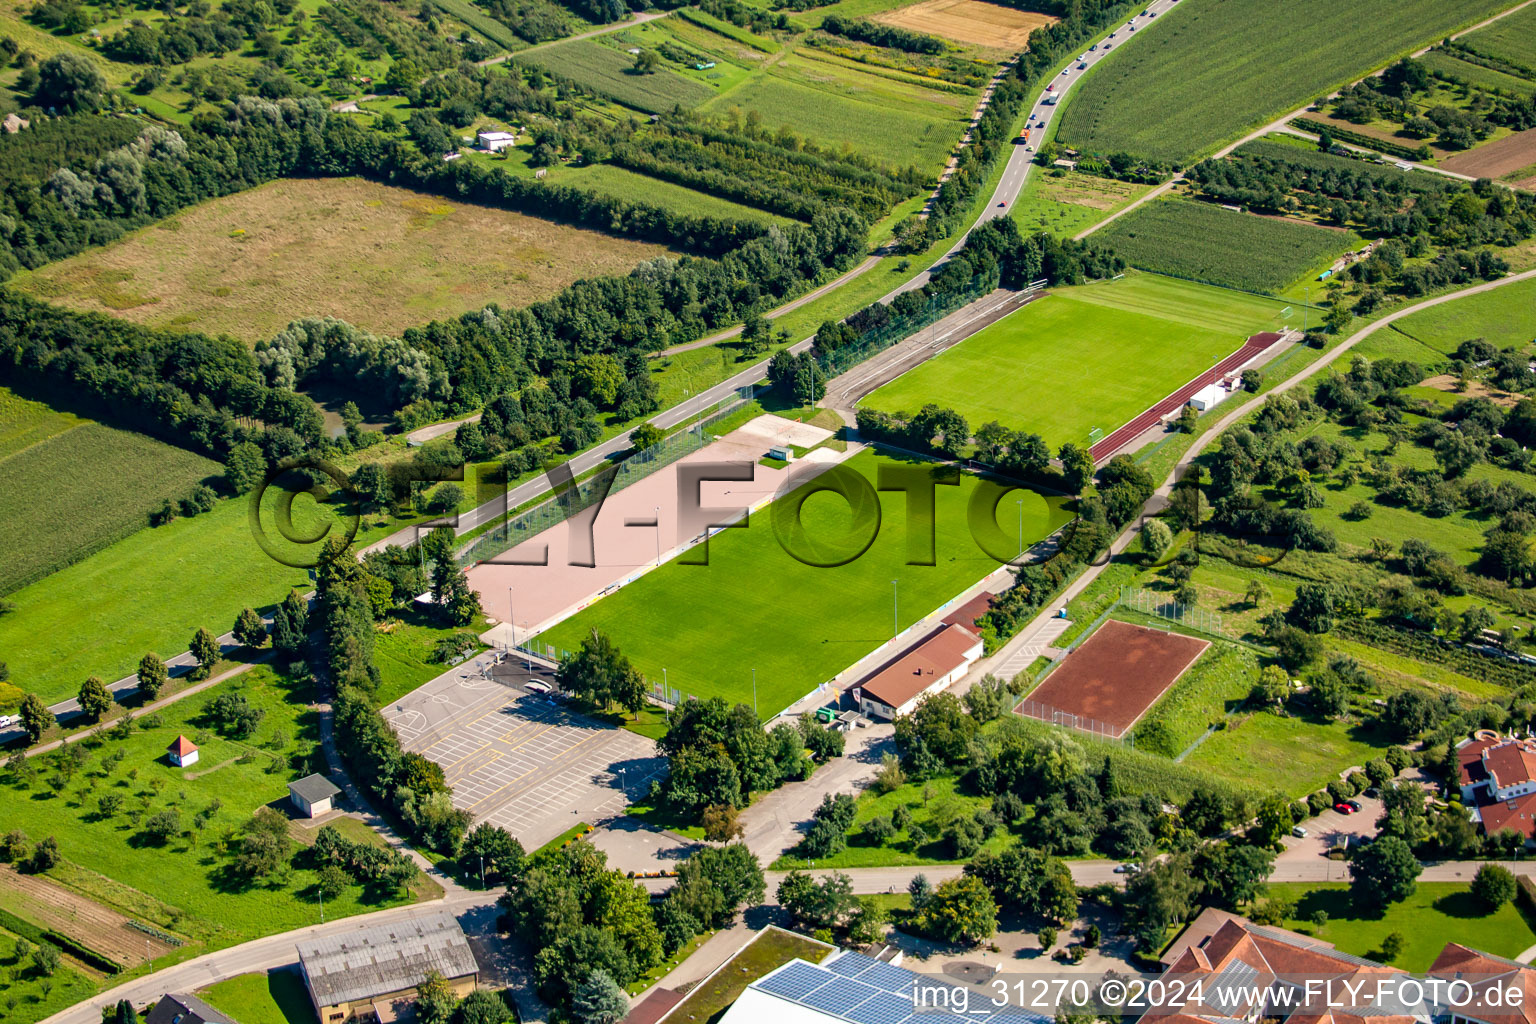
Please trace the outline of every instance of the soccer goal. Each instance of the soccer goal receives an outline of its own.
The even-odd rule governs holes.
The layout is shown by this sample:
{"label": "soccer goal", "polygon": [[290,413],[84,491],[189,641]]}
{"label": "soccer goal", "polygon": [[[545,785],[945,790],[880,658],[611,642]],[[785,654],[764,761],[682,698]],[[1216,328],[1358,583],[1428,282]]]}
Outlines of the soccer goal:
{"label": "soccer goal", "polygon": [[1090,449],[1105,438],[1105,433],[1102,428],[1094,427],[1088,432],[1088,445]]}

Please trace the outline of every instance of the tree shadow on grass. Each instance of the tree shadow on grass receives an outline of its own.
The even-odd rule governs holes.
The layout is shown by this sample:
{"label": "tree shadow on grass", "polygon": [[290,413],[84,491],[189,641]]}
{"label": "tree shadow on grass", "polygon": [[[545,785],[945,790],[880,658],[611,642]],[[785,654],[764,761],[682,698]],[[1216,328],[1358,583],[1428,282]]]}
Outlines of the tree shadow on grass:
{"label": "tree shadow on grass", "polygon": [[1435,910],[1450,917],[1469,919],[1489,916],[1491,912],[1487,906],[1466,890],[1445,895],[1434,902],[1433,906]]}

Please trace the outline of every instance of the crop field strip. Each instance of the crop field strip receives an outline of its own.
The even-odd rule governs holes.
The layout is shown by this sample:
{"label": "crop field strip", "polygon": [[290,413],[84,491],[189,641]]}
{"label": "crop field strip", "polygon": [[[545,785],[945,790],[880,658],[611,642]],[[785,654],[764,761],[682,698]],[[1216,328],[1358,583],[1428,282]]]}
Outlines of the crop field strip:
{"label": "crop field strip", "polygon": [[1536,72],[1536,6],[1527,6],[1492,24],[1462,37],[1457,41],[1475,52]]}
{"label": "crop field strip", "polygon": [[1142,269],[1255,292],[1278,293],[1310,271],[1322,269],[1335,258],[1360,243],[1352,233],[1313,226],[1309,224],[1230,211],[1214,204],[1171,198],[1148,203],[1107,225],[1095,238],[1110,245],[1131,264]]}
{"label": "crop field strip", "polygon": [[[1240,347],[1248,335],[1279,326],[1282,302],[1152,275],[1132,275],[1122,280],[1054,291],[873,392],[862,404],[880,411],[913,413],[928,401],[961,412],[973,429],[993,419],[1010,428],[1039,433],[1052,449],[1068,441],[1084,446],[1091,428],[1111,432]],[[1007,381],[1009,386],[977,388],[977,380]]]}
{"label": "crop field strip", "polygon": [[149,515],[167,498],[180,499],[199,481],[222,472],[220,465],[193,453],[146,436],[82,419],[0,389],[0,516],[0,550],[7,552],[0,564],[0,594],[12,593],[147,527]]}
{"label": "crop field strip", "polygon": [[1416,59],[1435,75],[1443,75],[1456,81],[1465,82],[1479,88],[1501,91],[1517,96],[1527,94],[1536,89],[1536,81],[1511,75],[1495,69],[1461,59],[1451,51],[1435,49]]}
{"label": "crop field strip", "polygon": [[[666,563],[540,635],[537,641],[573,651],[594,627],[606,633],[648,679],[702,698],[716,696],[751,703],[755,668],[759,710],[766,718],[853,664],[893,636],[892,578],[898,579],[900,624],[904,629],[998,567],[971,539],[964,510],[977,478],[966,475],[959,487],[936,487],[936,565],[907,566],[906,500],[896,492],[882,492],[879,531],[871,547],[855,560],[832,569],[808,565],[787,553],[775,535],[772,506],[756,514],[745,528],[724,530],[708,542],[709,565]],[[846,536],[851,519],[846,501],[825,494],[806,501],[802,513],[808,534],[837,545]],[[1026,496],[1024,545],[1046,536],[1071,518],[1060,499]],[[874,482],[879,464],[929,465],[866,450],[844,464]],[[1001,527],[1012,537],[1012,521]]]}
{"label": "crop field strip", "polygon": [[1196,0],[1164,15],[1170,20],[1133,45],[1122,47],[1093,71],[1065,111],[1057,133],[1063,143],[1100,152],[1127,151],[1155,159],[1181,162],[1214,149],[1267,119],[1281,115],[1395,57],[1508,7],[1508,0],[1475,0],[1454,4],[1436,0],[1361,0],[1345,5],[1326,0],[1299,0],[1286,4],[1252,4],[1237,0]]}

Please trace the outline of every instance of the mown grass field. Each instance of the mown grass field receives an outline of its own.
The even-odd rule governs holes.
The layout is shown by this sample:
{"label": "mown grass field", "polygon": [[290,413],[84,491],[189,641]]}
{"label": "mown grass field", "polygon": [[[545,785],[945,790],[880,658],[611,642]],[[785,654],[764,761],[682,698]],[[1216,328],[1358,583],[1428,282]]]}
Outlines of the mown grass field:
{"label": "mown grass field", "polygon": [[370,330],[387,333],[480,308],[493,300],[510,309],[549,296],[579,278],[623,272],[666,251],[663,247],[548,222],[509,211],[469,205],[360,179],[284,179],[198,205],[110,244],[16,277],[13,288],[73,308],[114,314],[140,323],[232,335],[251,342],[271,336],[292,320],[307,316],[336,316]]}
{"label": "mown grass field", "polygon": [[1105,153],[1124,150],[1157,159],[1183,162],[1200,155],[1387,62],[1509,6],[1505,0],[1446,3],[1441,0],[1363,0],[1343,5],[1326,0],[1302,0],[1282,5],[1255,5],[1238,0],[1210,0],[1178,7],[1138,32],[1135,44],[1121,47],[1090,74],[1063,114],[1058,138],[1071,145]]}
{"label": "mown grass field", "polygon": [[1536,68],[1536,9],[1526,7],[1490,25],[1469,34],[1460,41],[1475,51],[1527,68]]}
{"label": "mown grass field", "polygon": [[[132,673],[143,654],[152,649],[166,658],[184,651],[198,626],[205,626],[217,635],[229,630],[242,607],[275,604],[293,587],[309,588],[306,572],[274,562],[254,541],[247,522],[247,502],[228,499],[207,514],[140,531],[9,596],[16,609],[0,617],[0,649],[12,672],[12,683],[52,703],[75,695],[87,676],[94,674],[111,681]],[[304,529],[315,522],[298,507],[297,523]]]}
{"label": "mown grass field", "polygon": [[242,1024],[316,1024],[315,1012],[302,979],[297,970],[285,969],[268,972],[247,974],[225,979],[199,991],[197,995],[216,1008],[223,1011]]}
{"label": "mown grass field", "polygon": [[1362,241],[1354,233],[1231,211],[1216,205],[1177,199],[1150,202],[1109,224],[1095,236],[1139,268],[1241,289],[1276,294],[1307,274],[1316,274],[1349,248],[1358,248]]}
{"label": "mown grass field", "polygon": [[[69,886],[81,872],[95,872],[149,898],[124,897],[118,908],[212,949],[319,921],[313,890],[317,874],[301,863],[251,885],[233,871],[233,841],[258,807],[286,799],[288,781],[308,772],[275,761],[318,745],[319,714],[307,707],[309,685],[259,666],[203,695],[184,700],[142,720],[128,739],[109,738],[91,751],[91,760],[60,793],[40,777],[32,784],[6,781],[6,827],[21,829],[31,837],[56,836],[65,863],[48,874]],[[204,703],[220,692],[237,692],[265,713],[250,738],[238,741],[221,737],[203,717]],[[328,920],[407,901],[397,896],[370,895],[351,885],[339,897],[325,901]],[[142,829],[143,819],[169,807],[178,810],[186,833],[157,845]],[[169,765],[164,750],[178,734],[189,736],[200,748],[200,761],[186,770]],[[219,803],[206,827],[192,831],[192,816]],[[98,806],[101,797],[116,794],[122,806],[105,817]],[[110,767],[105,758],[120,751],[126,756]],[[156,901],[164,907],[145,912]]]}
{"label": "mown grass field", "polygon": [[1276,301],[1159,276],[1132,274],[1120,280],[1056,290],[875,391],[863,404],[885,411],[914,413],[927,401],[958,410],[974,428],[994,419],[1011,428],[1038,432],[1053,449],[1065,442],[1084,443],[1095,426],[1109,433],[1239,347],[1248,335],[1276,326],[1282,305]]}
{"label": "mown grass field", "polygon": [[222,467],[208,459],[141,434],[120,430],[67,413],[0,388],[0,552],[0,594],[10,593],[148,526],[148,515],[166,500],[184,497],[198,481],[222,473]]}
{"label": "mown grass field", "polygon": [[1432,307],[1396,321],[1389,329],[1378,331],[1359,345],[1360,350],[1369,355],[1374,346],[1397,345],[1402,336],[1431,354],[1398,356],[1428,362],[1451,355],[1463,340],[1482,338],[1502,348],[1529,344],[1536,340],[1536,324],[1531,311],[1536,308],[1536,279],[1518,282]]}
{"label": "mown grass field", "polygon": [[1225,727],[1212,734],[1182,762],[1186,767],[1200,769],[1225,780],[1299,798],[1325,785],[1347,766],[1363,764],[1381,753],[1391,741],[1368,727],[1342,721],[1324,722],[1260,711],[1230,720]]}
{"label": "mown grass field", "polygon": [[[755,514],[746,528],[726,530],[710,541],[708,566],[667,563],[541,635],[539,641],[574,651],[593,628],[605,632],[652,682],[665,678],[671,687],[702,698],[716,696],[749,703],[753,700],[752,669],[756,669],[758,710],[766,718],[840,672],[893,636],[892,579],[898,580],[900,627],[907,628],[998,566],[970,537],[965,505],[976,484],[976,477],[966,476],[959,487],[936,487],[936,565],[907,565],[906,498],[898,492],[881,492],[878,536],[861,556],[837,568],[822,568],[799,561],[779,545],[770,508]],[[826,493],[805,501],[802,518],[809,542],[842,550],[853,520],[846,501]],[[1044,537],[1071,518],[1059,499],[1025,497],[1024,543]],[[878,465],[932,465],[865,451],[844,464],[874,483]],[[1012,520],[1002,526],[1012,540]]]}
{"label": "mown grass field", "polygon": [[[1380,959],[1382,943],[1390,933],[1399,933],[1405,941],[1402,953],[1391,965],[1414,972],[1426,971],[1447,943],[1457,943],[1510,959],[1536,943],[1532,919],[1512,901],[1493,913],[1471,896],[1466,885],[1448,882],[1419,882],[1415,894],[1403,902],[1391,905],[1384,914],[1376,908],[1360,908],[1353,903],[1346,884],[1271,883],[1269,892],[1293,895],[1297,900],[1296,916],[1283,926],[1331,943],[1342,952]],[[1325,924],[1318,925],[1312,918],[1319,910],[1327,915]]]}
{"label": "mown grass field", "polygon": [[631,55],[593,40],[576,40],[539,48],[516,57],[518,63],[541,67],[574,81],[636,110],[648,113],[668,112],[675,106],[690,108],[708,100],[714,93],[710,88],[663,68],[649,74],[633,73],[634,59]]}
{"label": "mown grass field", "polygon": [[1023,234],[1030,235],[1043,231],[1055,237],[1072,237],[1145,194],[1152,187],[1070,171],[1036,172],[1031,175],[1009,214]]}

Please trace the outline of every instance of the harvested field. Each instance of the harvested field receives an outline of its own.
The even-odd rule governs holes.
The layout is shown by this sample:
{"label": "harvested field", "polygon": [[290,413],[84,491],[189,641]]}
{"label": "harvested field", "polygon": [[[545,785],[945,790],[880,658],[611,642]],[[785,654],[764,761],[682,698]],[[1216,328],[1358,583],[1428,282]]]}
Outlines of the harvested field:
{"label": "harvested field", "polygon": [[549,296],[579,278],[622,272],[666,252],[662,246],[623,239],[501,210],[470,205],[356,178],[281,180],[199,205],[114,243],[15,278],[14,288],[74,308],[107,313],[142,323],[233,335],[250,342],[269,337],[296,317],[333,315],[378,333],[397,333],[406,327],[478,309],[493,301],[513,308]]}
{"label": "harvested field", "polygon": [[1459,377],[1449,374],[1440,374],[1422,381],[1420,386],[1455,395],[1459,398],[1486,398],[1494,404],[1506,409],[1513,408],[1520,400],[1522,396],[1491,387],[1480,381],[1470,381],[1463,385]]}
{"label": "harvested field", "polygon": [[918,3],[878,15],[874,20],[924,33],[975,45],[1016,51],[1024,48],[1032,30],[1055,23],[1058,19],[1052,16],[1030,11],[1017,10],[975,0],[923,0]]}
{"label": "harvested field", "polygon": [[37,926],[63,935],[127,968],[171,952],[175,946],[132,926],[129,918],[40,875],[21,874],[8,866],[0,866],[0,900],[9,912]]}
{"label": "harvested field", "polygon": [[1209,646],[1209,641],[1110,619],[1073,653],[1015,710],[1024,716],[1087,728],[1089,722],[1096,723],[1091,730],[1118,737],[1131,728]]}
{"label": "harvested field", "polygon": [[1443,169],[1476,177],[1496,178],[1522,169],[1536,163],[1536,129],[1529,129],[1445,159],[1439,163]]}

